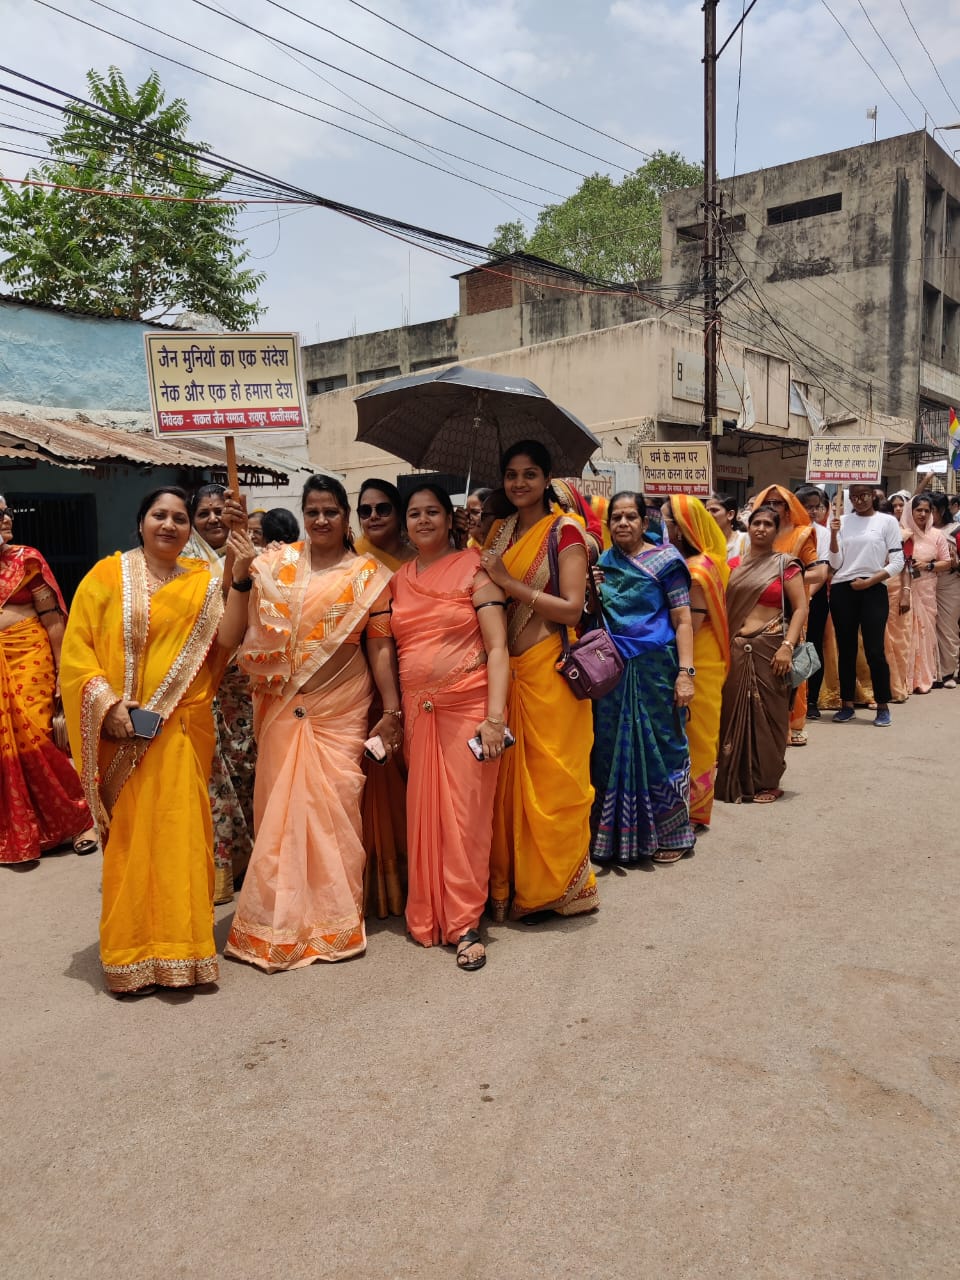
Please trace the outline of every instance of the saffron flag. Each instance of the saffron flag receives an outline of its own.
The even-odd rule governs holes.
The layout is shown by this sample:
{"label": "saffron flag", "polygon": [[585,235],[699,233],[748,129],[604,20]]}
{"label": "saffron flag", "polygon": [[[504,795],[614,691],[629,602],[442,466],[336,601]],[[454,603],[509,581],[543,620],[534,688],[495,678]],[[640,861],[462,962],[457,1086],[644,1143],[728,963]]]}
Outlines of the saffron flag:
{"label": "saffron flag", "polygon": [[949,411],[949,435],[951,447],[950,464],[954,472],[960,472],[960,422],[954,409],[951,407]]}

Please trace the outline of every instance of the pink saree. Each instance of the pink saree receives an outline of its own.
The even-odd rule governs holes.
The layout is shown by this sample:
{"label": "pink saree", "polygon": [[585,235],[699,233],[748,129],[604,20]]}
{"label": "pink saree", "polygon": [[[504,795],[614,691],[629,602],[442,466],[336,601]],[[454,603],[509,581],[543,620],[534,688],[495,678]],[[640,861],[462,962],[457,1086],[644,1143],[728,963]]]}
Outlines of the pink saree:
{"label": "pink saree", "polygon": [[364,778],[360,763],[372,690],[368,668],[357,645],[353,659],[328,684],[304,694],[301,689],[343,643],[356,642],[356,633],[389,579],[389,573],[370,558],[350,556],[326,573],[310,574],[310,545],[296,544],[259,556],[253,567],[255,585],[250,606],[250,624],[239,655],[239,666],[250,675],[258,753],[254,800],[256,839],[224,953],[272,972],[304,966],[319,960],[336,961],[361,953],[366,945],[362,906],[364,857],[360,809]]}
{"label": "pink saree", "polygon": [[465,931],[477,927],[488,896],[493,813],[499,762],[477,762],[466,745],[487,712],[486,656],[472,599],[479,570],[479,552],[468,550],[447,556],[418,575],[415,563],[404,564],[394,577],[392,630],[397,643],[405,725],[405,753],[408,765],[407,802],[408,886],[406,922],[413,939],[425,946],[456,942]]}
{"label": "pink saree", "polygon": [[[939,659],[937,632],[937,575],[921,571],[920,576],[913,579],[911,591],[911,610],[912,628],[907,664],[907,681],[910,692],[928,693],[938,677]],[[916,526],[909,504],[903,510],[903,524],[912,531],[914,565],[922,566],[933,560],[949,559],[949,549],[945,538],[941,531],[929,525],[923,532]]]}

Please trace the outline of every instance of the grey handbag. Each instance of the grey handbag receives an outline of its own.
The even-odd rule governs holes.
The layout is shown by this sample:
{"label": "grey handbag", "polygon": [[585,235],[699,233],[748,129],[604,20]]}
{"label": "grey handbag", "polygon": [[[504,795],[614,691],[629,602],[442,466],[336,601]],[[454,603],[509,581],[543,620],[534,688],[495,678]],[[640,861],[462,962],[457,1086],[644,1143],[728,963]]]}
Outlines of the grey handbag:
{"label": "grey handbag", "polygon": [[[792,687],[796,688],[821,669],[822,663],[812,642],[802,641],[793,649],[789,679]],[[787,601],[785,591],[784,568],[784,558],[781,554],[780,567],[781,590],[782,630],[784,637],[786,636],[786,609]]]}

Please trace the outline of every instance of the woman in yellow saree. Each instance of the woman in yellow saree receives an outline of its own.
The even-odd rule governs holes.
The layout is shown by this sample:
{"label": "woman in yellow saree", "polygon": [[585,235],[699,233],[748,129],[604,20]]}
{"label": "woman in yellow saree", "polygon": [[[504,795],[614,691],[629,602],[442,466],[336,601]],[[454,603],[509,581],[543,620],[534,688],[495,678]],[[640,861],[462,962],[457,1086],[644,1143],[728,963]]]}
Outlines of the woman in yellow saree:
{"label": "woman in yellow saree", "polygon": [[698,498],[671,494],[662,511],[665,527],[671,541],[684,556],[691,576],[691,611],[694,631],[693,664],[696,670],[696,693],[686,725],[690,756],[690,820],[698,834],[709,827],[712,812],[719,745],[720,720],[723,686],[730,666],[730,645],[725,593],[730,571],[727,562],[727,543],[717,522]]}
{"label": "woman in yellow saree", "polygon": [[[366,780],[362,804],[363,842],[367,857],[364,872],[364,915],[382,918],[404,915],[407,878],[406,799],[406,767],[401,753],[395,753],[385,766],[364,759],[363,764]],[[402,499],[396,487],[388,481],[371,477],[364,481],[359,492],[357,512],[361,533],[355,544],[357,554],[375,558],[393,575],[416,554],[403,538],[401,530]],[[382,715],[382,705],[375,694],[370,710],[371,728]]]}
{"label": "woman in yellow saree", "polygon": [[[502,459],[504,492],[516,513],[492,526],[481,562],[491,580],[510,597],[507,623],[512,678],[506,717],[517,744],[502,756],[494,820],[490,890],[493,919],[540,918],[547,911],[569,916],[592,910],[599,905],[596,881],[589,861],[591,805],[590,754],[593,737],[592,703],[577,700],[555,668],[561,653],[560,626],[574,626],[583,611],[588,553],[581,525],[569,518],[555,516],[549,509],[551,461],[548,451],[536,441],[522,441],[507,450]],[[554,528],[559,550],[559,582],[551,587],[548,560],[548,541]]]}
{"label": "woman in yellow saree", "polygon": [[[167,488],[147,496],[137,518],[143,547],[99,561],[81,583],[73,601],[63,643],[60,673],[63,702],[74,756],[79,762],[88,803],[99,823],[104,849],[100,951],[108,989],[118,994],[217,982],[218,964],[213,934],[213,829],[207,785],[214,746],[212,703],[224,659],[213,644],[223,609],[221,584],[203,561],[179,557],[191,530],[184,491]],[[153,740],[135,736],[129,710],[138,706],[160,714],[164,726]]]}
{"label": "woman in yellow saree", "polygon": [[[228,542],[236,557],[220,640],[228,650],[240,645],[239,664],[251,679],[258,761],[254,798],[256,839],[224,953],[271,972],[362,954],[366,945],[362,898],[364,859],[360,806],[364,780],[361,762],[372,694],[371,669],[385,710],[373,729],[391,756],[402,747],[401,716],[394,647],[390,634],[388,571],[373,558],[355,555],[349,533],[349,507],[343,486],[330,476],[312,476],[303,494],[303,519],[308,541],[270,548],[257,557],[248,536],[236,527]],[[231,519],[243,518],[242,508],[228,504]],[[359,644],[365,632],[370,668]]]}

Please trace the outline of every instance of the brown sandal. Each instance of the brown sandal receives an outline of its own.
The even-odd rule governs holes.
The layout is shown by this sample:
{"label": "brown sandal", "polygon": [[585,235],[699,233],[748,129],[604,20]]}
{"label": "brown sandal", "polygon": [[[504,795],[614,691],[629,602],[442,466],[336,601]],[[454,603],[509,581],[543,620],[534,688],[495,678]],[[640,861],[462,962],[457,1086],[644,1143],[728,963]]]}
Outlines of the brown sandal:
{"label": "brown sandal", "polygon": [[656,863],[667,865],[680,860],[688,854],[692,852],[692,846],[688,848],[673,850],[657,850],[652,856],[652,860]]}
{"label": "brown sandal", "polygon": [[784,794],[783,790],[777,788],[758,792],[753,798],[753,803],[762,804],[767,804],[772,803],[781,798]]}

